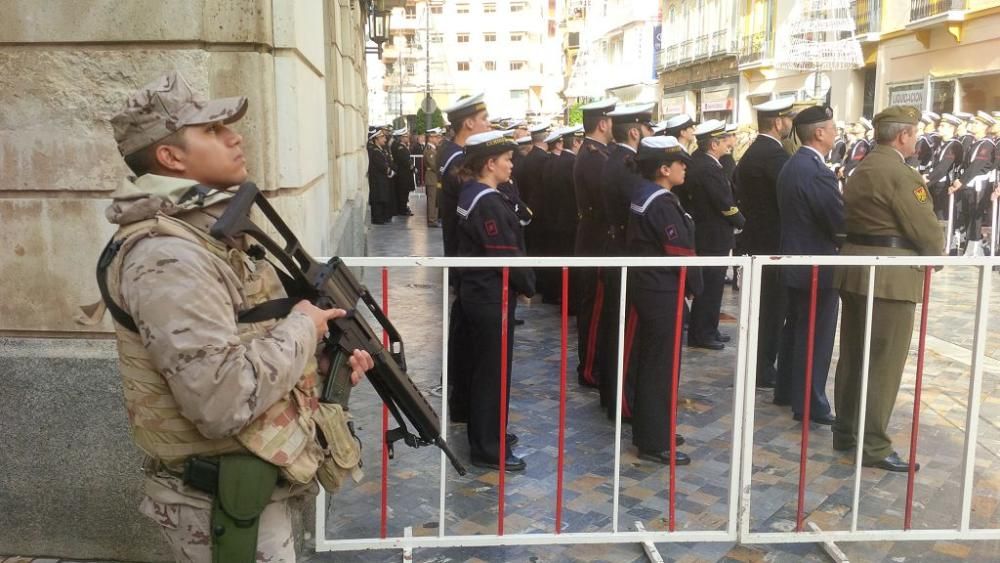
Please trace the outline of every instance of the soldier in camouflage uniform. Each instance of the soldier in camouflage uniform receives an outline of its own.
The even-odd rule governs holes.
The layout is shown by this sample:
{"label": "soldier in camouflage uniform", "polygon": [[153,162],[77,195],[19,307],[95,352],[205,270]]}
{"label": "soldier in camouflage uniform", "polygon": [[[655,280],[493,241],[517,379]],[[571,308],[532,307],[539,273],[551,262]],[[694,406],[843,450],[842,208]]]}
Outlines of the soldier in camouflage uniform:
{"label": "soldier in camouflage uniform", "polygon": [[[316,492],[316,476],[329,488],[322,476],[333,447],[315,443],[315,431],[326,433],[319,415],[328,411],[317,401],[317,345],[331,320],[346,314],[342,309],[322,310],[302,300],[287,317],[258,323],[238,323],[237,313],[263,301],[285,295],[270,264],[247,253],[244,240],[222,244],[208,236],[207,229],[224,210],[232,187],[248,179],[241,136],[227,126],[243,117],[248,101],[242,97],[205,101],[198,98],[180,74],[173,71],[138,90],[111,122],[120,152],[137,177],[123,181],[105,215],[120,229],[112,240],[122,242],[107,271],[104,301],[113,313],[127,410],[134,440],[147,455],[145,491],[139,510],[159,525],[177,561],[212,561],[213,497],[188,485],[181,477],[187,459],[197,456],[220,458],[232,453],[250,454],[280,468],[276,486],[260,516],[256,545],[256,561],[295,561],[290,500]],[[350,360],[353,384],[373,365],[369,353],[356,350]],[[350,446],[339,459],[346,470],[354,462]],[[122,311],[133,321],[134,332],[122,324]]]}

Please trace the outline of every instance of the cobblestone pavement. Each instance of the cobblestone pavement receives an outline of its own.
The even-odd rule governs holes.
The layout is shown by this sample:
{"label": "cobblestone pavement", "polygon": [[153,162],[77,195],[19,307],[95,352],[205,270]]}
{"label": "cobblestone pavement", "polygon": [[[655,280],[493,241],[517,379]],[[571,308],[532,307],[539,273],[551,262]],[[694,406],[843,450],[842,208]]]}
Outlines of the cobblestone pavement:
{"label": "cobblestone pavement", "polygon": [[[974,298],[978,279],[971,269],[953,268],[934,275],[917,457],[923,466],[916,478],[912,527],[919,529],[956,527],[959,521],[963,441],[974,321]],[[516,450],[527,462],[526,472],[507,476],[505,533],[549,532],[554,529],[560,360],[558,307],[535,302],[519,304],[517,316],[526,322],[516,330],[510,427],[521,438]],[[678,429],[688,440],[680,449],[694,458],[692,465],[677,469],[677,530],[724,530],[727,524],[738,306],[738,294],[726,289],[722,330],[735,338],[722,352],[685,349],[683,360]],[[611,531],[614,426],[599,411],[597,393],[577,386],[575,379],[575,330],[570,321],[563,532]],[[786,409],[772,405],[769,391],[757,391],[751,507],[752,532],[784,531],[793,528],[797,494],[800,427]],[[394,268],[389,270],[389,314],[405,338],[409,373],[422,389],[435,391],[431,403],[440,410],[441,343],[443,306],[442,273],[435,270]],[[365,480],[328,498],[327,535],[328,539],[378,537],[380,516],[379,404],[370,386],[362,383],[352,396],[352,409],[364,444]],[[400,536],[408,525],[416,536],[439,534],[439,452],[434,448],[411,449],[399,443],[389,465],[387,535]],[[989,327],[971,522],[972,527],[1000,527],[1000,393],[1000,330]],[[805,503],[806,518],[826,530],[850,529],[854,456],[833,451],[828,427],[812,426]],[[667,469],[636,458],[628,425],[623,427],[619,529],[629,530],[637,520],[650,530],[667,529]],[[417,549],[414,561],[646,561],[638,544],[539,547]],[[498,472],[473,468],[462,478],[448,466],[446,534],[495,534]],[[941,542],[839,543],[852,561],[1000,561],[1000,542]],[[656,544],[665,559],[687,563],[725,561],[829,561],[818,545],[736,545],[732,543]],[[866,468],[862,471],[859,529],[901,529],[907,477]],[[370,256],[440,255],[440,230],[425,227],[422,196],[414,195],[412,206],[417,215],[370,229]],[[891,427],[897,450],[905,457],[910,439],[916,346],[915,337]],[[400,561],[399,550],[314,554],[307,561]],[[447,438],[462,460],[469,460],[464,425],[450,424]],[[368,269],[364,281],[380,295],[380,270]],[[992,313],[1000,306],[1000,276],[993,274]]]}

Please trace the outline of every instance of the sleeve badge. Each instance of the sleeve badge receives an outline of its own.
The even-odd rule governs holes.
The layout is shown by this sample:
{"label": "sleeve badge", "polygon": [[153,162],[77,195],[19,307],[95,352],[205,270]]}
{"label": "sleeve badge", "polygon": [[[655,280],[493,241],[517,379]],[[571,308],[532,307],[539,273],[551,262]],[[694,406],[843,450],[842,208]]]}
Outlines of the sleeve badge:
{"label": "sleeve badge", "polygon": [[913,190],[914,195],[918,202],[922,204],[927,202],[929,198],[927,190],[924,186],[920,186]]}
{"label": "sleeve badge", "polygon": [[673,240],[678,237],[678,233],[677,229],[675,225],[671,224],[665,228],[665,233],[668,240]]}
{"label": "sleeve badge", "polygon": [[484,227],[485,231],[488,236],[493,237],[497,236],[499,231],[496,222],[491,219],[484,222]]}

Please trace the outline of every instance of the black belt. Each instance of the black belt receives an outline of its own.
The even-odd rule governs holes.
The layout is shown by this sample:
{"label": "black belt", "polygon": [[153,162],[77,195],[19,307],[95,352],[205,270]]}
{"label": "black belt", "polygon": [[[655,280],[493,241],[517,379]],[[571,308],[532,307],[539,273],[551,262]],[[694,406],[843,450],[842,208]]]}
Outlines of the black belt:
{"label": "black belt", "polygon": [[896,248],[911,250],[916,251],[917,247],[906,238],[897,236],[862,235],[858,234],[847,234],[847,242],[854,244],[865,246],[870,246]]}

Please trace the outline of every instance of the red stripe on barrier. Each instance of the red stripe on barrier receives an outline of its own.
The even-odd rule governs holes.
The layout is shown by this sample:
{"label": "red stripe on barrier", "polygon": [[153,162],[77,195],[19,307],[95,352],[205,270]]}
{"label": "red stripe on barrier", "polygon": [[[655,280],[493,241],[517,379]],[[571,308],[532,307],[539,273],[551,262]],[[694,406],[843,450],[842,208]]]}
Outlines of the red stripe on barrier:
{"label": "red stripe on barrier", "polygon": [[555,534],[561,534],[563,489],[565,425],[567,390],[567,349],[568,327],[568,306],[569,298],[568,291],[569,279],[567,267],[562,267],[561,330],[560,359],[560,396],[559,419],[557,477],[555,528]]}
{"label": "red stripe on barrier", "polygon": [[628,379],[630,358],[636,330],[638,322],[638,315],[635,307],[629,307],[626,327],[623,357],[623,380],[621,400],[621,405],[623,416],[630,418],[632,414],[628,404],[626,391]]}
{"label": "red stripe on barrier", "polygon": [[505,479],[507,408],[507,353],[508,341],[509,267],[504,267],[502,271],[501,328],[500,404],[499,446],[498,450],[499,466],[498,533],[499,537],[504,534]]}
{"label": "red stripe on barrier", "polygon": [[[383,402],[382,417],[382,452],[380,522],[380,534],[381,538],[387,538],[387,505],[388,471],[388,446],[385,440],[385,437],[388,431],[389,415],[389,409]],[[387,318],[389,314],[388,287],[388,268],[382,267],[382,309]],[[383,329],[383,345],[388,348],[389,344],[388,333]]]}
{"label": "red stripe on barrier", "polygon": [[676,457],[677,445],[676,441],[679,376],[681,345],[681,336],[683,329],[683,317],[687,267],[681,266],[679,274],[677,306],[673,347],[674,351],[672,369],[669,443],[670,441],[669,490],[669,532],[676,531],[675,507],[676,503]]}
{"label": "red stripe on barrier", "polygon": [[586,355],[584,369],[584,380],[589,384],[596,384],[597,382],[593,375],[593,368],[596,342],[603,304],[604,292],[604,286],[603,281],[600,276],[600,271],[598,271],[598,275],[594,301],[588,329]]}
{"label": "red stripe on barrier", "polygon": [[796,515],[796,532],[802,532],[805,486],[809,432],[811,421],[811,388],[813,372],[813,363],[814,353],[818,282],[818,266],[814,265],[811,269],[810,302],[808,325],[807,347],[802,418],[798,496]]}
{"label": "red stripe on barrier", "polygon": [[917,449],[922,382],[925,352],[932,267],[926,265],[924,276],[923,298],[919,334],[915,381],[914,402],[910,442],[909,463],[904,520],[904,530],[910,530],[912,523],[912,515]]}

